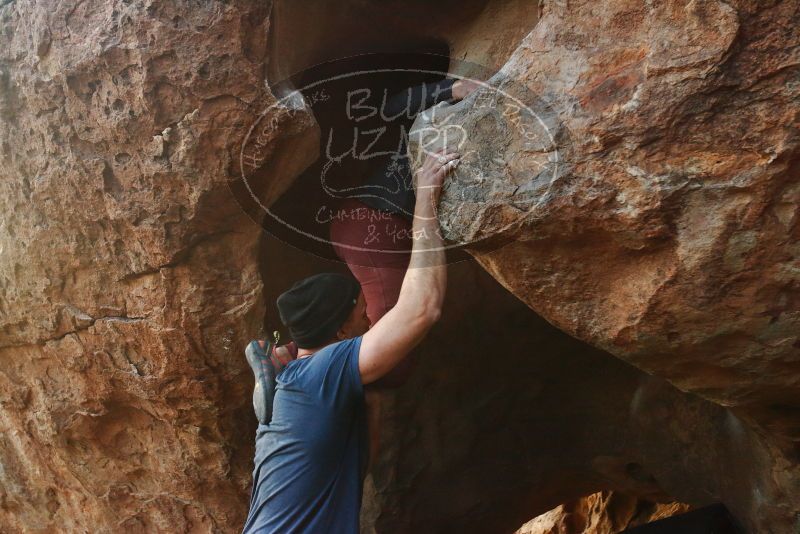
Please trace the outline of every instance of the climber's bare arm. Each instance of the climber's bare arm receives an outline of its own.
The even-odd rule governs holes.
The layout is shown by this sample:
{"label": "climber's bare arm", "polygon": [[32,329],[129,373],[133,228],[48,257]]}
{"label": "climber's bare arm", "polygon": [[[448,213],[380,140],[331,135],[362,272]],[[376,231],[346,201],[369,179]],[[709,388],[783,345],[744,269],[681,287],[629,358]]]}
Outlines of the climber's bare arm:
{"label": "climber's bare arm", "polygon": [[359,356],[359,370],[363,384],[368,384],[382,377],[396,365],[417,345],[440,316],[446,285],[446,273],[445,256],[439,225],[435,210],[444,178],[457,164],[459,154],[441,151],[429,155],[417,174],[417,197],[412,231],[414,236],[410,262],[403,281],[397,304],[390,310],[363,336]]}

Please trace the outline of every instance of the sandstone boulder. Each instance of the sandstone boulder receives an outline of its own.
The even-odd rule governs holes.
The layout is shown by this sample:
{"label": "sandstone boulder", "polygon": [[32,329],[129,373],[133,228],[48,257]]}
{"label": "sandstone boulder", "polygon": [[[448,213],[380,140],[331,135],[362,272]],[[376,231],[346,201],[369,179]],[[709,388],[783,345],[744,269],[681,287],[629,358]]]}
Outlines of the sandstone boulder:
{"label": "sandstone boulder", "polygon": [[[797,5],[783,1],[766,8],[751,2],[661,2],[657,7],[624,1],[603,3],[547,2],[543,17],[487,86],[456,106],[443,105],[419,117],[415,127],[429,143],[431,126],[451,135],[466,155],[444,195],[441,220],[451,240],[470,245],[475,256],[502,284],[556,326],[680,387],[743,413],[786,443],[798,441],[798,392],[794,362],[800,357],[798,289],[798,122],[800,79],[795,51],[800,39],[797,27]],[[499,249],[491,238],[499,236],[512,243]]]}
{"label": "sandstone boulder", "polygon": [[793,3],[703,2],[544,2],[542,17],[530,2],[451,2],[434,14],[425,2],[396,2],[298,3],[237,0],[226,2],[0,1],[0,523],[7,532],[237,532],[247,511],[255,422],[249,403],[252,380],[241,353],[245,342],[274,323],[273,296],[304,272],[342,268],[261,236],[261,212],[241,200],[252,196],[265,206],[297,195],[295,177],[319,156],[319,124],[301,95],[275,107],[293,89],[286,77],[336,55],[437,44],[496,73],[489,82],[538,112],[531,139],[514,133],[518,119],[466,103],[437,111],[462,127],[476,150],[490,149],[491,157],[467,161],[443,198],[442,223],[454,242],[465,242],[485,270],[465,261],[453,266],[447,317],[418,352],[425,365],[388,404],[384,453],[369,478],[363,518],[365,532],[512,531],[536,515],[602,490],[650,502],[725,503],[750,532],[790,533],[798,515],[797,292],[797,8]]}

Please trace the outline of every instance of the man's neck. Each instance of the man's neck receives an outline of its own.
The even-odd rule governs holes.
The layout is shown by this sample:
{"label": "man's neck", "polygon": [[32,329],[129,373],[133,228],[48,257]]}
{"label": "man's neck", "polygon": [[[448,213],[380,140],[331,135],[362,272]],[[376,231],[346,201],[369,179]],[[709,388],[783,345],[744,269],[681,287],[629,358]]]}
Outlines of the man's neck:
{"label": "man's neck", "polygon": [[331,342],[318,347],[309,349],[303,348],[298,348],[297,359],[299,359],[312,356],[312,355],[328,345],[336,341],[337,340],[332,340]]}
{"label": "man's neck", "polygon": [[309,357],[317,350],[303,349],[299,349],[298,352],[297,359],[302,359],[308,357]]}

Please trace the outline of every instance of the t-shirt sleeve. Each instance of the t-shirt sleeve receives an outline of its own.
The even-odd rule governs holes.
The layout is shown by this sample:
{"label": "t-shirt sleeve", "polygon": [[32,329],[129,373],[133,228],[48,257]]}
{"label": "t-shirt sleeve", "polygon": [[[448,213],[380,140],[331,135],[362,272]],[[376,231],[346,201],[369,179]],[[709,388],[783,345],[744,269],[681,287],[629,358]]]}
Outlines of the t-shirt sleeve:
{"label": "t-shirt sleeve", "polygon": [[358,357],[362,338],[360,336],[337,343],[331,350],[327,350],[313,357],[311,373],[308,377],[309,381],[308,386],[320,396],[323,404],[335,405],[341,407],[352,401],[363,397],[363,390],[358,363]]}
{"label": "t-shirt sleeve", "polygon": [[358,397],[363,395],[363,385],[361,379],[359,367],[359,355],[362,338],[363,337],[359,336],[352,339],[352,344],[347,356],[348,361],[347,366],[349,370],[351,386],[351,389],[354,396]]}

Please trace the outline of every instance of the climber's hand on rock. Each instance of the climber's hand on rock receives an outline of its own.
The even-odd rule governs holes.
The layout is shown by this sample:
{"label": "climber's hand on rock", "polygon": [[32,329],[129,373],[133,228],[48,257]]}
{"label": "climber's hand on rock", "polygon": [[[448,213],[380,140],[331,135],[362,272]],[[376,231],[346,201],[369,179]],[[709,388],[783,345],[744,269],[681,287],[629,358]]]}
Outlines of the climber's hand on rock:
{"label": "climber's hand on rock", "polygon": [[448,151],[445,147],[437,151],[429,153],[423,164],[416,174],[417,194],[418,198],[421,194],[427,193],[431,194],[434,200],[438,199],[444,179],[449,174],[459,165],[461,153]]}
{"label": "climber's hand on rock", "polygon": [[481,87],[481,85],[478,81],[463,79],[462,80],[458,80],[453,84],[451,92],[454,98],[460,100],[464,98],[473,92]]}

